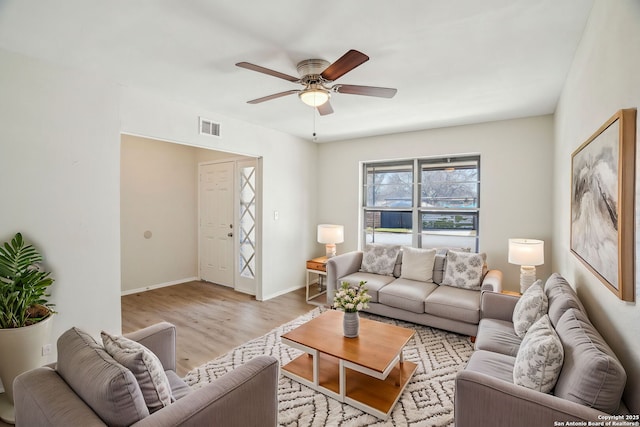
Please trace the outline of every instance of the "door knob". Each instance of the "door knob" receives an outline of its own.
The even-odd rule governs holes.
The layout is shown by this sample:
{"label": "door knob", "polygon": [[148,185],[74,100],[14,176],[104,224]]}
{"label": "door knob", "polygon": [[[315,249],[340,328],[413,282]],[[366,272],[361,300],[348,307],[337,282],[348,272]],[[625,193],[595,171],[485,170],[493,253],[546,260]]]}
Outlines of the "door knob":
{"label": "door knob", "polygon": [[229,237],[233,237],[233,233],[231,232],[230,232],[226,235]]}

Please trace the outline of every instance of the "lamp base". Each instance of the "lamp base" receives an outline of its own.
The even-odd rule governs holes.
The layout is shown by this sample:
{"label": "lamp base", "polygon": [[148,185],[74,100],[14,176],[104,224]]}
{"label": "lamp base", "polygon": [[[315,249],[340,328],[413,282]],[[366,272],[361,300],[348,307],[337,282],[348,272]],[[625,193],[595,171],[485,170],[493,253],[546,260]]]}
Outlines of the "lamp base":
{"label": "lamp base", "polygon": [[334,244],[326,244],[325,249],[326,247],[326,257],[329,258],[334,257],[336,254],[336,245]]}
{"label": "lamp base", "polygon": [[536,281],[536,266],[521,266],[520,275],[520,292],[523,293]]}

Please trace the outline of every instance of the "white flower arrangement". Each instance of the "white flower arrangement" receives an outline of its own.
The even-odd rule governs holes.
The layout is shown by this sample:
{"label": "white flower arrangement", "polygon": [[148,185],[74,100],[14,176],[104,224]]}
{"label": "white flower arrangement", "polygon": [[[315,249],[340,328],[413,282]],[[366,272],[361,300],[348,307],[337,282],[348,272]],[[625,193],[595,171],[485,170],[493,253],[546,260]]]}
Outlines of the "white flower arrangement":
{"label": "white flower arrangement", "polygon": [[346,312],[357,312],[362,310],[368,308],[368,303],[371,299],[371,297],[367,292],[367,288],[365,287],[366,281],[362,281],[356,286],[352,286],[347,282],[342,282],[341,288],[335,293],[333,308],[340,309]]}

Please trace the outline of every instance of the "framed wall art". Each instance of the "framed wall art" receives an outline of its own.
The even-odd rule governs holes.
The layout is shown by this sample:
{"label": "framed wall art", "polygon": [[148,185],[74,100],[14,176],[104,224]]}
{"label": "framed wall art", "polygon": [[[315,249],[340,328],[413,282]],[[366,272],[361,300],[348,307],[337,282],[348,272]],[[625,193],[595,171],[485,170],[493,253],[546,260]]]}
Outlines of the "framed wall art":
{"label": "framed wall art", "polygon": [[571,252],[619,298],[626,301],[635,301],[635,285],[634,271],[635,253],[634,210],[635,200],[635,159],[636,109],[622,109],[617,112],[572,154],[571,173],[571,231],[570,244]]}

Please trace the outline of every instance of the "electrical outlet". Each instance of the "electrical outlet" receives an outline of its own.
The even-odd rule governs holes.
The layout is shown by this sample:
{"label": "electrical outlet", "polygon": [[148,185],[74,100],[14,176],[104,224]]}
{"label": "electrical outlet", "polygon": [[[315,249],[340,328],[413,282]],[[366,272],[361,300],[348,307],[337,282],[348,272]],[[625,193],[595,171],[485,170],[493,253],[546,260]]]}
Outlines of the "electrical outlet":
{"label": "electrical outlet", "polygon": [[48,356],[51,354],[52,350],[52,345],[50,344],[46,344],[42,346],[42,356]]}

